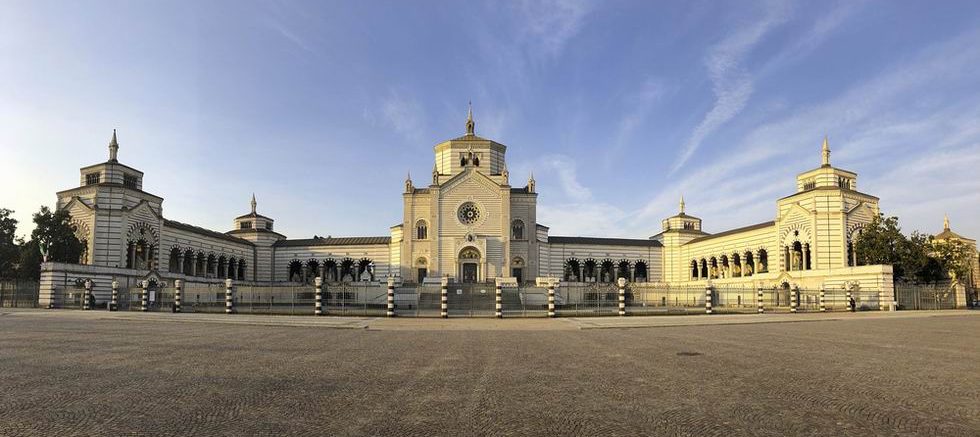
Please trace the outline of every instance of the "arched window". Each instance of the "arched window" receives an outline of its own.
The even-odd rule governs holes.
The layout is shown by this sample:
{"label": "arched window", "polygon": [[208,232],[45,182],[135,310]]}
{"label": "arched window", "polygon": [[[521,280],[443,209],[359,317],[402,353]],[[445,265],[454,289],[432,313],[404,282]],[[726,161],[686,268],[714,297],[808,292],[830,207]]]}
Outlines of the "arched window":
{"label": "arched window", "polygon": [[424,220],[418,220],[415,226],[415,233],[416,239],[421,240],[427,240],[427,222]]}
{"label": "arched window", "polygon": [[760,273],[764,273],[768,272],[768,255],[766,249],[760,249],[759,254],[759,258],[757,264],[757,271]]}
{"label": "arched window", "polygon": [[243,259],[238,261],[238,266],[237,279],[240,280],[244,280],[246,275],[246,263]]}
{"label": "arched window", "polygon": [[647,264],[645,261],[639,260],[634,263],[634,282],[647,282],[649,277],[648,273]]}
{"label": "arched window", "polygon": [[289,263],[288,270],[288,280],[294,282],[302,282],[302,263],[298,260],[294,260]]}
{"label": "arched window", "polygon": [[179,265],[180,255],[180,249],[177,247],[173,247],[169,256],[168,271],[171,273],[175,273],[179,272],[181,266]]}
{"label": "arched window", "polygon": [[513,220],[511,225],[512,237],[513,240],[525,240],[524,225],[524,221],[517,219]]}

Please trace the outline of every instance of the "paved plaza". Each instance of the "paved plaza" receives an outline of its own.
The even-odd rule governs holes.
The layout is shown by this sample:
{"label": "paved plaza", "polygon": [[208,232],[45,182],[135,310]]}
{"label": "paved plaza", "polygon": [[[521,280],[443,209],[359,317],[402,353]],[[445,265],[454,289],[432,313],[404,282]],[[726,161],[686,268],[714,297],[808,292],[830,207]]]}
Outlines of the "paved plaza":
{"label": "paved plaza", "polygon": [[712,316],[584,319],[458,320],[406,320],[121,313],[0,309],[0,435],[691,435],[946,435],[980,435],[980,384],[978,380],[980,312]]}

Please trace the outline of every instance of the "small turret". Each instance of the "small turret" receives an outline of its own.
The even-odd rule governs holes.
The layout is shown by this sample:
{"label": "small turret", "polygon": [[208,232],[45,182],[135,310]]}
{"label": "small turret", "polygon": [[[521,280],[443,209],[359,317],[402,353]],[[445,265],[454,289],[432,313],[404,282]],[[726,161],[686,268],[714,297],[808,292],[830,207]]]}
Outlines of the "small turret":
{"label": "small turret", "polygon": [[470,101],[469,105],[468,114],[466,124],[466,135],[471,136],[475,135],[475,123],[473,119],[472,107],[472,103]]}
{"label": "small turret", "polygon": [[117,158],[118,152],[119,147],[117,139],[116,129],[113,129],[113,133],[109,145],[109,162],[118,162]]}
{"label": "small turret", "polygon": [[253,215],[257,214],[257,203],[256,198],[254,193],[252,194],[251,205],[251,214],[253,214]]}
{"label": "small turret", "polygon": [[414,192],[414,186],[412,181],[411,178],[410,172],[408,172],[405,182],[405,193],[410,193]]}
{"label": "small turret", "polygon": [[528,193],[535,193],[536,187],[536,182],[533,175],[532,171],[529,175],[528,183],[527,188]]}
{"label": "small turret", "polygon": [[830,167],[830,151],[828,138],[825,136],[822,146],[822,167]]}

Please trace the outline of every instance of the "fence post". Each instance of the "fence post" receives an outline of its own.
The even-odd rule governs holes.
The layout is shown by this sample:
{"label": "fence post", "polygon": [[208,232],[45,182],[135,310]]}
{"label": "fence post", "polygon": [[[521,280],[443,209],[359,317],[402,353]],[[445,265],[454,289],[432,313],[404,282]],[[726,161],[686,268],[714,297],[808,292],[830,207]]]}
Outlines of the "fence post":
{"label": "fence post", "polygon": [[183,285],[182,281],[178,279],[174,281],[175,290],[174,299],[174,312],[179,314],[182,310],[182,285]]}
{"label": "fence post", "polygon": [[225,314],[233,314],[233,293],[232,289],[233,285],[233,281],[230,279],[225,279]]}
{"label": "fence post", "polygon": [[118,307],[118,290],[119,284],[117,280],[113,280],[111,284],[111,298],[109,310],[112,311],[117,311]]}
{"label": "fence post", "polygon": [[881,289],[878,293],[879,311],[885,311],[884,297],[884,293]]}
{"label": "fence post", "polygon": [[854,305],[851,304],[852,300],[852,295],[851,288],[847,286],[846,291],[846,303],[848,310],[848,311],[853,312],[855,311]]}
{"label": "fence post", "polygon": [[503,318],[502,305],[502,284],[498,278],[495,285],[495,318]]}
{"label": "fence post", "polygon": [[617,282],[618,288],[618,298],[619,312],[619,316],[626,316],[625,288],[626,284],[626,278],[619,278]]}
{"label": "fence post", "polygon": [[799,293],[799,286],[793,286],[790,290],[790,310],[792,314],[797,312]]}
{"label": "fence post", "polygon": [[147,312],[149,308],[148,307],[148,282],[149,281],[145,280],[140,282],[141,288],[141,312]]}
{"label": "fence post", "polygon": [[395,317],[395,277],[387,277],[387,311],[386,313],[387,317]]}
{"label": "fence post", "polygon": [[86,279],[84,286],[85,291],[83,296],[83,300],[82,309],[85,310],[91,310],[90,301],[92,293],[93,281],[90,279]]}
{"label": "fence post", "polygon": [[826,312],[825,288],[823,287],[822,286],[819,292],[819,296],[820,302],[819,301],[820,312]]}
{"label": "fence post", "polygon": [[549,279],[547,289],[548,311],[548,317],[552,318],[556,317],[555,304],[555,281]]}
{"label": "fence post", "polygon": [[440,305],[441,311],[440,316],[443,318],[448,318],[448,278],[446,277],[441,278],[440,301]]}
{"label": "fence post", "polygon": [[705,310],[706,314],[712,314],[712,290],[713,286],[709,281],[705,288]]}
{"label": "fence post", "polygon": [[764,312],[764,306],[763,302],[764,292],[762,287],[761,286],[757,288],[757,304],[758,308],[757,310],[758,314],[763,314]]}
{"label": "fence post", "polygon": [[314,280],[315,284],[315,303],[314,316],[320,316],[323,314],[322,307],[322,277],[317,276]]}

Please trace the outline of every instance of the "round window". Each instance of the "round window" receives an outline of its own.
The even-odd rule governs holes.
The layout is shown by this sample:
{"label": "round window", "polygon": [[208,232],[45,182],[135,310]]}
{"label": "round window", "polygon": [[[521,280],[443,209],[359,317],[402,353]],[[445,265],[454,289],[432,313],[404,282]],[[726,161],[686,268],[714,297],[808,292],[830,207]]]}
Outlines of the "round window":
{"label": "round window", "polygon": [[460,223],[467,225],[471,225],[477,222],[480,218],[480,211],[476,204],[472,202],[466,202],[459,207],[457,215]]}

